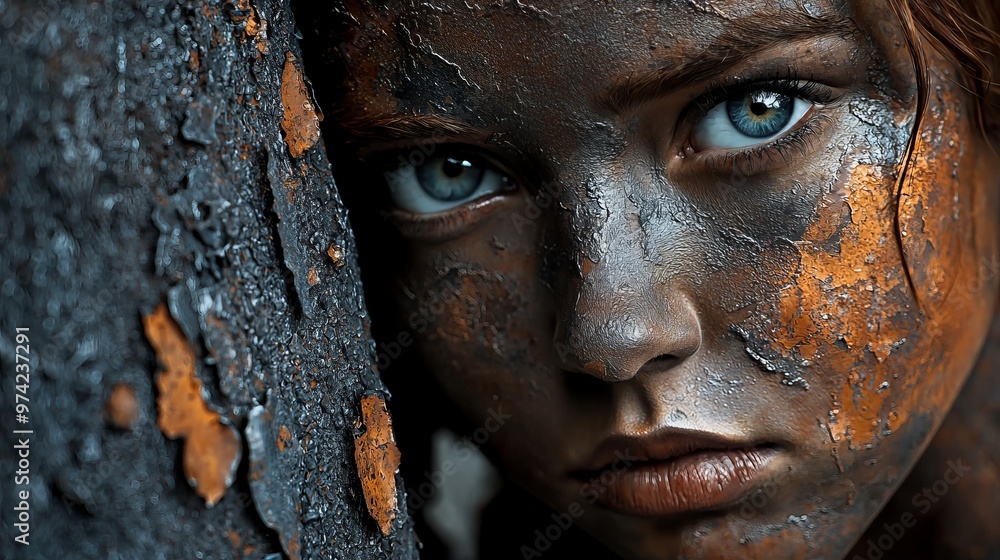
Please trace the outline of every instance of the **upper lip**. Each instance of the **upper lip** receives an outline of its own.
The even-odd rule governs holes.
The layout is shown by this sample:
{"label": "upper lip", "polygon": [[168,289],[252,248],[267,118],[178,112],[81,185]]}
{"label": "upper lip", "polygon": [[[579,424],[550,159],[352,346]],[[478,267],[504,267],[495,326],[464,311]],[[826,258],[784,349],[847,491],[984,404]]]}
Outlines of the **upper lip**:
{"label": "upper lip", "polygon": [[654,462],[667,460],[700,451],[748,449],[758,447],[774,447],[770,442],[744,440],[737,437],[727,436],[714,433],[667,428],[645,435],[630,435],[616,434],[603,440],[590,457],[575,473],[584,475],[613,467],[616,461]]}

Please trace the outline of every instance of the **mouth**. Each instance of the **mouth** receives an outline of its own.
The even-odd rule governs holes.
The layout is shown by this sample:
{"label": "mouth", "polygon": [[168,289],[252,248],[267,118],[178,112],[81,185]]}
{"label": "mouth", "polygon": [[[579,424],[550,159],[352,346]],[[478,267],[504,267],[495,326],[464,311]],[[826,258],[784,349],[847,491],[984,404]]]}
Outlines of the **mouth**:
{"label": "mouth", "polygon": [[774,468],[782,452],[776,444],[734,441],[711,434],[669,431],[643,437],[616,436],[602,442],[585,468],[572,472],[573,476],[584,483],[583,493],[607,509],[620,513],[639,516],[662,516],[680,513],[720,509],[736,504],[763,485],[766,473]]}

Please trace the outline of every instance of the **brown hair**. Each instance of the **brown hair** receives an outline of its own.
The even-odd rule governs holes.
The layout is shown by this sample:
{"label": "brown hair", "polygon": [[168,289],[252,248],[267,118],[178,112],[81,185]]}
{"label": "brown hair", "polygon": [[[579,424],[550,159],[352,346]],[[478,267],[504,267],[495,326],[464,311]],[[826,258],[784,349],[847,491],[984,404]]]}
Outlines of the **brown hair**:
{"label": "brown hair", "polygon": [[995,0],[887,0],[900,22],[916,66],[919,90],[925,93],[927,81],[926,47],[931,46],[952,60],[964,74],[966,87],[975,93],[979,120],[984,132],[994,137],[1000,124],[1000,37],[1000,4]]}

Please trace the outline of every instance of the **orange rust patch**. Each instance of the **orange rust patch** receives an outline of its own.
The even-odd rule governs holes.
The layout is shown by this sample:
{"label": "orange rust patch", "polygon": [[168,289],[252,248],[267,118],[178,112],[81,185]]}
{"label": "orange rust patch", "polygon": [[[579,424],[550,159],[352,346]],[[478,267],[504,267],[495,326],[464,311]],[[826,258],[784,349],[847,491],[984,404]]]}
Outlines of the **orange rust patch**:
{"label": "orange rust patch", "polygon": [[392,523],[398,512],[395,479],[395,473],[398,469],[400,461],[400,453],[395,443],[391,425],[391,419],[383,399],[377,395],[366,395],[361,400],[362,421],[366,430],[355,438],[355,459],[369,513],[376,521],[383,535],[390,535]]}
{"label": "orange rust patch", "polygon": [[297,60],[293,54],[289,52],[286,57],[283,73],[281,90],[282,94],[283,116],[281,126],[285,134],[285,140],[293,157],[299,158],[319,141],[320,137],[319,120],[300,70]]}
{"label": "orange rust patch", "polygon": [[284,451],[291,446],[292,442],[292,437],[290,432],[286,426],[280,426],[278,432],[278,437],[276,443],[279,451]]}
{"label": "orange rust patch", "polygon": [[139,418],[140,411],[134,389],[130,386],[126,384],[117,384],[113,386],[112,391],[105,405],[105,410],[112,425],[121,430],[132,430]]}
{"label": "orange rust patch", "polygon": [[[779,324],[785,326],[776,332],[778,349],[788,358],[794,348],[802,358],[821,360],[832,370],[845,372],[843,393],[832,395],[828,427],[832,443],[875,440],[887,428],[883,419],[893,405],[890,398],[895,392],[884,390],[894,382],[885,361],[912,329],[914,319],[906,315],[909,292],[905,283],[901,252],[895,238],[894,221],[888,214],[894,178],[868,165],[859,165],[853,169],[847,185],[824,198],[819,220],[811,224],[798,248],[801,273],[796,284],[781,293]],[[837,248],[831,251],[830,244],[839,233]]]}
{"label": "orange rust patch", "polygon": [[233,474],[241,456],[241,439],[233,428],[222,423],[220,415],[209,408],[202,395],[202,384],[195,374],[196,360],[195,355],[177,324],[171,318],[165,305],[160,304],[154,313],[143,317],[145,334],[163,367],[156,375],[156,382],[159,393],[157,400],[158,414],[158,425],[164,435],[170,439],[184,438],[183,455],[183,470],[188,481],[209,507],[217,503],[231,483]]}
{"label": "orange rust patch", "polygon": [[310,268],[308,272],[307,278],[309,285],[315,285],[319,283],[320,279],[317,272],[315,268]]}
{"label": "orange rust patch", "polygon": [[245,36],[256,40],[257,48],[260,53],[264,54],[268,52],[267,32],[268,24],[251,4],[250,0],[236,0],[235,5],[238,12],[233,16],[236,22],[244,24],[244,32]]}
{"label": "orange rust patch", "polygon": [[583,366],[583,370],[587,373],[593,375],[602,377],[605,375],[606,367],[603,362],[593,361],[589,362]]}
{"label": "orange rust patch", "polygon": [[[938,376],[940,371],[964,371],[957,363],[976,353],[961,351],[971,343],[953,338],[954,329],[983,315],[975,298],[980,292],[971,281],[976,269],[974,197],[977,171],[963,151],[973,134],[955,85],[940,79],[930,89],[941,92],[931,103],[922,120],[905,180],[899,185],[894,174],[868,165],[855,166],[846,185],[823,198],[819,219],[810,226],[798,247],[801,274],[790,288],[782,292],[774,347],[788,358],[800,357],[823,362],[825,370],[845,372],[841,387],[830,395],[829,433],[835,460],[845,456],[843,446],[856,451],[905,425],[910,415],[945,410],[962,382],[961,375]],[[909,371],[902,375],[894,359],[904,360]],[[892,196],[899,187],[899,199]]]}
{"label": "orange rust patch", "polygon": [[981,179],[970,176],[970,165],[960,166],[965,146],[977,133],[973,131],[965,111],[965,104],[949,86],[938,90],[940,103],[931,106],[925,118],[929,121],[916,141],[912,158],[901,190],[898,211],[901,239],[909,271],[923,311],[932,316],[938,315],[941,306],[955,284],[958,275],[976,264],[972,252],[962,248],[974,246],[972,197],[960,193],[962,181],[972,184]]}
{"label": "orange rust patch", "polygon": [[335,245],[331,245],[328,249],[327,253],[330,258],[335,266],[339,267],[343,266],[343,250],[339,247]]}
{"label": "orange rust patch", "polygon": [[285,179],[282,183],[285,188],[287,192],[286,197],[287,202],[294,203],[295,196],[298,188],[301,184],[300,180],[293,178],[288,178],[290,179]]}

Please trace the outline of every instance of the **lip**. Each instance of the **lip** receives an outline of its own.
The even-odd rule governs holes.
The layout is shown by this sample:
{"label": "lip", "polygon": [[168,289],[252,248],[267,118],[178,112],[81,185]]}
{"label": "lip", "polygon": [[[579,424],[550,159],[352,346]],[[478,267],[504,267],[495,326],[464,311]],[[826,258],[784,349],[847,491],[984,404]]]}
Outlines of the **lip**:
{"label": "lip", "polygon": [[761,486],[765,474],[773,465],[782,452],[776,445],[766,442],[749,442],[730,439],[715,434],[668,431],[645,437],[614,436],[601,443],[585,467],[573,473],[574,477],[590,485],[598,503],[610,510],[635,516],[662,516],[686,512],[719,509],[735,504]]}

